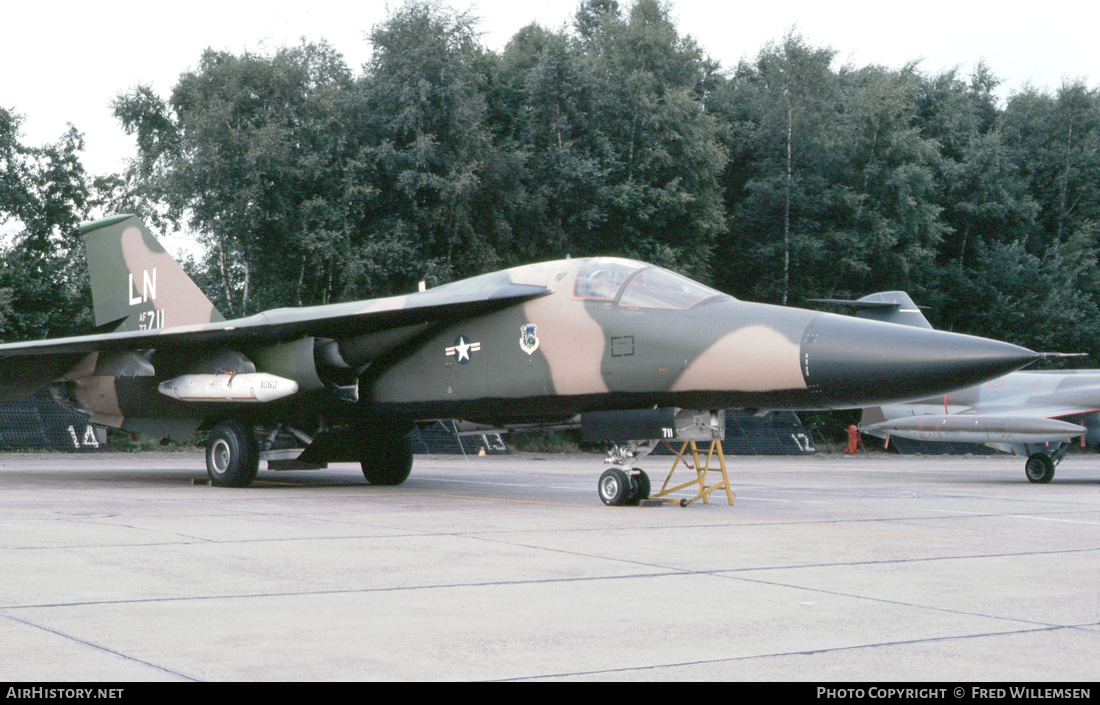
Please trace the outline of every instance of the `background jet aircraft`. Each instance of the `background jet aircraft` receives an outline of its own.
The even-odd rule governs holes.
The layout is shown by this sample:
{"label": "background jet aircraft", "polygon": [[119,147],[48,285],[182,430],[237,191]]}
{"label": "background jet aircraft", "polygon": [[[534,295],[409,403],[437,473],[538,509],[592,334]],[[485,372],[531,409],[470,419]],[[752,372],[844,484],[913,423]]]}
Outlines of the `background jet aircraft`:
{"label": "background jet aircraft", "polygon": [[[467,279],[406,296],[267,312],[227,322],[135,216],[120,216],[84,225],[97,329],[113,331],[71,338],[0,345],[0,399],[26,396],[48,383],[59,402],[88,415],[93,423],[181,439],[200,427],[209,429],[206,462],[214,485],[246,486],[255,478],[259,460],[297,456],[303,462],[358,461],[371,484],[399,484],[409,476],[413,457],[401,438],[418,419],[457,418],[505,426],[559,420],[617,409],[630,433],[662,437],[676,432],[649,422],[654,408],[791,410],[853,408],[942,394],[1017,369],[1039,357],[1030,350],[992,340],[797,309],[743,302],[668,271],[639,262],[614,258],[583,258],[529,265]],[[640,471],[629,468],[599,485],[606,504],[629,502],[646,493]]]}
{"label": "background jet aircraft", "polygon": [[[881,438],[892,436],[924,441],[981,443],[1005,452],[1026,457],[1025,474],[1032,483],[1049,483],[1054,475],[1056,465],[1065,455],[1073,438],[1085,435],[1089,446],[1097,447],[1100,442],[1100,369],[1057,372],[1015,372],[988,382],[932,398],[864,409],[860,427],[864,433]],[[905,292],[880,292],[854,302],[830,300],[820,300],[857,306],[857,316],[929,329],[931,325]]]}

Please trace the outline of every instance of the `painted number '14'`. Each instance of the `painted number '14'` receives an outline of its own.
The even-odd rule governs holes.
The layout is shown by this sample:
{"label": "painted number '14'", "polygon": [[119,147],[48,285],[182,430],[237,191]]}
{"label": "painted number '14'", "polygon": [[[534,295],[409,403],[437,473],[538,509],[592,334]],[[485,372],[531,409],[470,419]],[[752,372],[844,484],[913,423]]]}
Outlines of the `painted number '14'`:
{"label": "painted number '14'", "polygon": [[82,447],[91,447],[98,448],[100,445],[96,437],[94,427],[90,425],[86,425],[84,430],[83,439],[80,438],[74,426],[70,425],[67,430],[76,450]]}

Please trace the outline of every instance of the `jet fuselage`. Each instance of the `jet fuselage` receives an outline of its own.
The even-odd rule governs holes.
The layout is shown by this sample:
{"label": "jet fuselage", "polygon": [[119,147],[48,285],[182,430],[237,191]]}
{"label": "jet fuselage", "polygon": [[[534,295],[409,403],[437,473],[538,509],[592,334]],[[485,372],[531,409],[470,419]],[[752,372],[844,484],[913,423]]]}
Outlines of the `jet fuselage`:
{"label": "jet fuselage", "polygon": [[[946,392],[1022,365],[1035,354],[1016,346],[974,337],[895,325],[794,308],[743,302],[670,272],[630,260],[591,257],[514,268],[403,297],[402,306],[411,306],[419,296],[444,301],[453,295],[475,298],[517,286],[544,293],[485,314],[369,330],[370,326],[341,337],[304,336],[288,342],[271,342],[264,324],[292,325],[309,319],[310,309],[286,309],[210,326],[235,330],[223,353],[211,348],[199,354],[167,336],[149,357],[151,373],[78,375],[70,382],[75,405],[101,419],[162,418],[208,420],[228,415],[252,421],[266,417],[301,418],[323,413],[345,419],[458,417],[504,423],[562,417],[593,410],[646,408],[658,406],[800,410],[850,408]],[[182,400],[157,389],[179,375],[250,374],[260,372],[295,381],[300,391],[288,397],[261,403]],[[372,311],[371,302],[334,305],[349,319]],[[355,397],[335,395],[332,391],[356,385]]]}

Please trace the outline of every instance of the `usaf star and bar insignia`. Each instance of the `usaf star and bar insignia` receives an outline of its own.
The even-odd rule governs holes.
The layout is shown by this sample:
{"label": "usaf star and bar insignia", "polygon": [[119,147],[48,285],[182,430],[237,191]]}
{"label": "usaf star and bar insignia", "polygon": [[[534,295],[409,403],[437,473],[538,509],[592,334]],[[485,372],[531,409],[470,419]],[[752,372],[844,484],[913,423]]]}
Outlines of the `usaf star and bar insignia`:
{"label": "usaf star and bar insignia", "polygon": [[458,363],[462,365],[468,364],[472,360],[471,353],[476,352],[481,350],[481,342],[469,342],[465,336],[461,335],[455,339],[454,345],[445,349],[446,356],[455,356]]}

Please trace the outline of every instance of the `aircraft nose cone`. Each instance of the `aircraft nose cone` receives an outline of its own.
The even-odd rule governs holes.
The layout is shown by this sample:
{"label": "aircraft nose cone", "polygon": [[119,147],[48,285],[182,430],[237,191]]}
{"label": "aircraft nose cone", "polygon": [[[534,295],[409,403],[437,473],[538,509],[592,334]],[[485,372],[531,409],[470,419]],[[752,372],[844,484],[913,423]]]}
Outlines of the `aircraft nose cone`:
{"label": "aircraft nose cone", "polygon": [[823,406],[834,408],[871,406],[895,400],[925,398],[980,383],[1018,369],[1040,358],[1037,353],[1016,345],[978,337],[826,314],[814,319],[806,328],[801,343],[802,373],[808,388]]}

